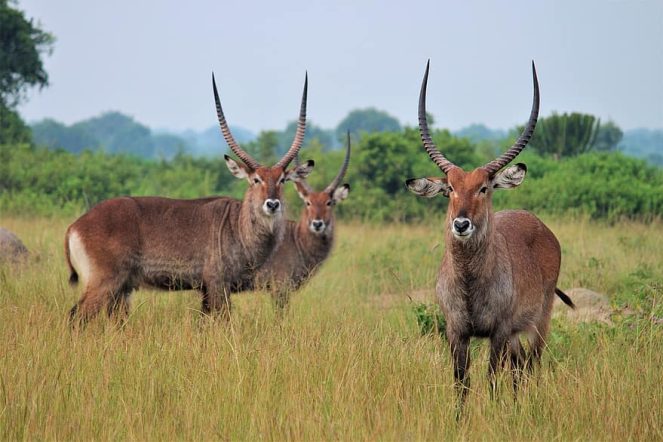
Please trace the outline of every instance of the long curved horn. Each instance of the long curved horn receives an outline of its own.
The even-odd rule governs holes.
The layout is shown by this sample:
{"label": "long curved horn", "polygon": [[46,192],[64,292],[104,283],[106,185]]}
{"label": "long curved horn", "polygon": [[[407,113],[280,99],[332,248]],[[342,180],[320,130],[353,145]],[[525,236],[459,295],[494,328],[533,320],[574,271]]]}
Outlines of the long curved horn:
{"label": "long curved horn", "polygon": [[345,156],[344,161],[337,175],[331,183],[325,188],[325,192],[330,194],[339,186],[345,175],[349,164],[351,152],[350,132],[348,130],[347,135],[347,143],[346,152]]}
{"label": "long curved horn", "polygon": [[217,87],[215,82],[214,73],[212,73],[213,90],[217,114],[218,119],[224,139],[232,151],[248,166],[255,170],[261,165],[241,148],[234,139],[228,126],[224,115],[218,93]]}
{"label": "long curved horn", "polygon": [[308,77],[306,72],[304,87],[300,109],[300,114],[294,139],[290,148],[283,157],[275,166],[285,168],[297,154],[302,145],[305,133],[306,123],[306,115],[307,93]]}
{"label": "long curved horn", "polygon": [[426,95],[430,61],[428,60],[424,77],[421,88],[419,100],[418,115],[419,126],[421,138],[425,149],[432,161],[446,174],[452,169],[457,167],[457,166],[445,158],[443,154],[438,149],[432,140],[428,128],[426,114]]}
{"label": "long curved horn", "polygon": [[488,173],[492,175],[504,167],[509,163],[526,147],[534,132],[537,122],[540,102],[539,91],[539,86],[534,61],[532,61],[533,86],[534,88],[533,102],[528,123],[522,133],[513,145],[506,152],[496,159],[490,162],[483,167]]}

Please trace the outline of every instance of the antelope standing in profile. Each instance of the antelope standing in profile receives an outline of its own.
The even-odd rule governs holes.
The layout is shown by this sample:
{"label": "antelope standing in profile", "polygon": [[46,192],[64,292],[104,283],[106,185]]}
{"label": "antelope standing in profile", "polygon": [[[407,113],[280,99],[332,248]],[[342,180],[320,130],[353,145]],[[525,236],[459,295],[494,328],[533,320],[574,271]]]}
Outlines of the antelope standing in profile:
{"label": "antelope standing in profile", "polygon": [[348,197],[350,188],[349,184],[341,184],[348,167],[351,153],[350,136],[348,132],[345,158],[338,173],[331,183],[321,192],[314,191],[304,178],[292,178],[298,194],[305,204],[298,222],[287,221],[283,240],[277,247],[275,251],[256,275],[255,288],[269,289],[280,314],[287,307],[290,293],[296,290],[312,276],[328,256],[332,248],[334,240],[334,206]]}
{"label": "antelope standing in profile", "polygon": [[[439,271],[436,289],[439,303],[447,321],[446,334],[451,347],[456,385],[459,389],[460,406],[464,402],[470,383],[467,371],[470,363],[469,344],[471,337],[490,338],[489,378],[494,392],[496,370],[508,355],[512,364],[515,390],[523,367],[540,359],[549,328],[553,301],[556,293],[568,306],[575,307],[569,297],[556,287],[559,274],[561,257],[560,245],[553,233],[533,214],[520,210],[507,210],[494,213],[492,209],[492,195],[495,190],[514,188],[521,184],[526,174],[526,166],[520,163],[504,169],[525,147],[533,134],[537,122],[539,106],[539,88],[534,63],[532,62],[534,92],[533,103],[529,120],[523,132],[512,147],[498,158],[470,172],[466,172],[445,158],[432,141],[426,121],[426,92],[429,69],[427,65],[420,92],[418,117],[421,136],[426,152],[446,176],[414,179],[407,180],[407,188],[417,195],[431,197],[440,194],[450,199],[446,220],[446,249]],[[519,337],[520,333],[526,333],[529,339],[530,353],[524,350]]]}
{"label": "antelope standing in profile", "polygon": [[230,293],[254,279],[256,271],[265,261],[282,238],[285,222],[282,194],[284,183],[289,180],[304,178],[313,168],[312,160],[287,171],[288,166],[301,147],[305,131],[307,84],[305,80],[297,129],[291,147],[273,167],[263,166],[246,153],[235,141],[226,122],[213,76],[213,90],[217,114],[223,136],[230,148],[242,160],[238,163],[226,155],[225,160],[228,168],[235,177],[248,180],[249,186],[242,201],[226,197],[215,197],[187,200],[152,197],[120,197],[101,202],[68,227],[65,238],[65,253],[71,273],[70,282],[75,284],[81,277],[84,287],[83,295],[70,312],[70,317],[85,322],[106,306],[109,314],[128,314],[130,293],[141,286],[170,290],[197,289],[202,295],[202,311],[206,313],[216,312],[226,319],[230,314]]}

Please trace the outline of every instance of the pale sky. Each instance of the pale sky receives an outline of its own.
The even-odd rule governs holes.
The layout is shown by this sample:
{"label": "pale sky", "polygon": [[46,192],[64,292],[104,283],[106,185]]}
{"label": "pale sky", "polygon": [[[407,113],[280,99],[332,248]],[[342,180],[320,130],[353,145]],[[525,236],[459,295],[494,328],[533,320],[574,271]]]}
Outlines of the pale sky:
{"label": "pale sky", "polygon": [[456,1],[424,0],[397,1],[359,0],[200,1],[148,0],[19,0],[18,6],[56,36],[55,52],[45,60],[52,85],[40,92],[35,90],[20,111],[29,122],[48,117],[70,124],[113,109],[126,113],[152,128],[203,129],[216,123],[210,77],[214,69],[224,109],[230,124],[256,131],[282,128],[297,116],[305,70],[309,73],[309,120],[325,128],[333,128],[352,109],[372,106],[388,112],[406,124],[415,125],[418,93],[427,58],[432,59],[427,109],[436,117],[437,126],[458,129],[472,123],[482,123],[494,128],[509,128],[527,121],[532,93],[530,60],[535,59],[541,84],[542,116],[554,111],[582,111],[613,120],[624,129],[639,127],[663,128],[663,0],[527,0],[505,1],[483,0]]}

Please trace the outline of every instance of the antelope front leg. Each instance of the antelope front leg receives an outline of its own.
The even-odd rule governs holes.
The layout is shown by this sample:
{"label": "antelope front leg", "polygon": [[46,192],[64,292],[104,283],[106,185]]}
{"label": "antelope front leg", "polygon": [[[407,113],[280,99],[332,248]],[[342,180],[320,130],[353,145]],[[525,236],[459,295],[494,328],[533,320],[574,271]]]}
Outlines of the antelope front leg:
{"label": "antelope front leg", "polygon": [[226,321],[230,319],[231,308],[230,287],[228,284],[217,284],[213,283],[205,286],[202,291],[202,311],[206,314],[218,315]]}
{"label": "antelope front leg", "polygon": [[470,362],[469,348],[470,338],[468,337],[454,337],[448,336],[450,344],[453,362],[455,383],[458,395],[457,412],[456,418],[459,419],[461,414],[466,397],[470,387],[470,379],[468,373]]}
{"label": "antelope front leg", "polygon": [[276,309],[276,314],[281,320],[285,315],[288,309],[289,304],[290,290],[283,288],[275,288],[271,294],[273,303]]}
{"label": "antelope front leg", "polygon": [[496,376],[497,370],[499,366],[504,364],[507,351],[508,339],[508,335],[504,333],[498,333],[490,337],[490,355],[488,375],[490,384],[490,391],[491,399],[494,399],[497,387]]}

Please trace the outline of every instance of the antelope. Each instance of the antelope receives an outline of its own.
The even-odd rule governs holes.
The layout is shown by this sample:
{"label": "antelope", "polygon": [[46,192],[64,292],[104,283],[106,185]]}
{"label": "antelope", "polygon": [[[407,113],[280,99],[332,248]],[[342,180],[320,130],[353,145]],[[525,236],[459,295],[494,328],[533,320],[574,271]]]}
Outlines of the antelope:
{"label": "antelope", "polygon": [[[321,192],[314,191],[304,178],[293,178],[299,196],[305,203],[298,222],[288,220],[286,225],[283,241],[278,245],[275,251],[256,275],[255,288],[261,288],[270,290],[279,313],[283,313],[288,304],[290,292],[297,290],[313,275],[328,256],[332,248],[334,240],[334,206],[348,197],[350,188],[349,184],[341,184],[348,167],[351,153],[350,136],[348,132],[345,158],[336,176],[328,186]],[[299,161],[295,156],[295,162]]]}
{"label": "antelope", "polygon": [[230,294],[254,278],[254,273],[266,260],[281,240],[285,226],[284,206],[282,196],[284,183],[289,180],[306,178],[315,164],[312,160],[288,170],[288,166],[302,145],[306,125],[307,75],[305,80],[297,128],[292,146],[274,166],[262,166],[236,143],[227,124],[221,105],[213,74],[212,83],[217,115],[223,137],[232,151],[241,161],[236,161],[225,154],[226,165],[234,176],[248,181],[249,185],[242,200],[225,197],[212,197],[189,200],[154,197],[118,197],[101,202],[70,225],[65,234],[65,251],[72,286],[81,278],[84,288],[82,296],[70,312],[70,319],[85,323],[105,306],[110,316],[118,313],[126,317],[129,312],[131,292],[142,286],[168,290],[196,289],[202,296],[202,313],[216,313],[225,319],[230,318],[231,305]]}
{"label": "antelope", "polygon": [[[449,199],[446,220],[445,252],[438,274],[436,294],[446,320],[446,332],[452,356],[455,384],[459,394],[459,406],[463,404],[470,386],[468,371],[470,363],[469,344],[471,337],[490,338],[489,378],[492,396],[496,387],[496,371],[510,356],[515,394],[523,368],[540,360],[549,328],[555,293],[570,307],[575,307],[570,298],[557,288],[561,257],[559,242],[549,228],[533,214],[523,210],[507,210],[493,213],[492,197],[494,190],[515,188],[523,182],[527,169],[522,162],[505,168],[527,145],[535,129],[539,108],[539,88],[534,61],[532,67],[534,94],[529,120],[521,135],[507,151],[496,159],[468,173],[445,158],[434,143],[429,133],[426,116],[426,93],[430,61],[426,67],[419,98],[418,116],[421,139],[430,158],[446,176],[406,180],[406,187],[417,195],[430,198],[440,193]],[[528,334],[529,352],[525,351],[520,340],[520,333]]]}

